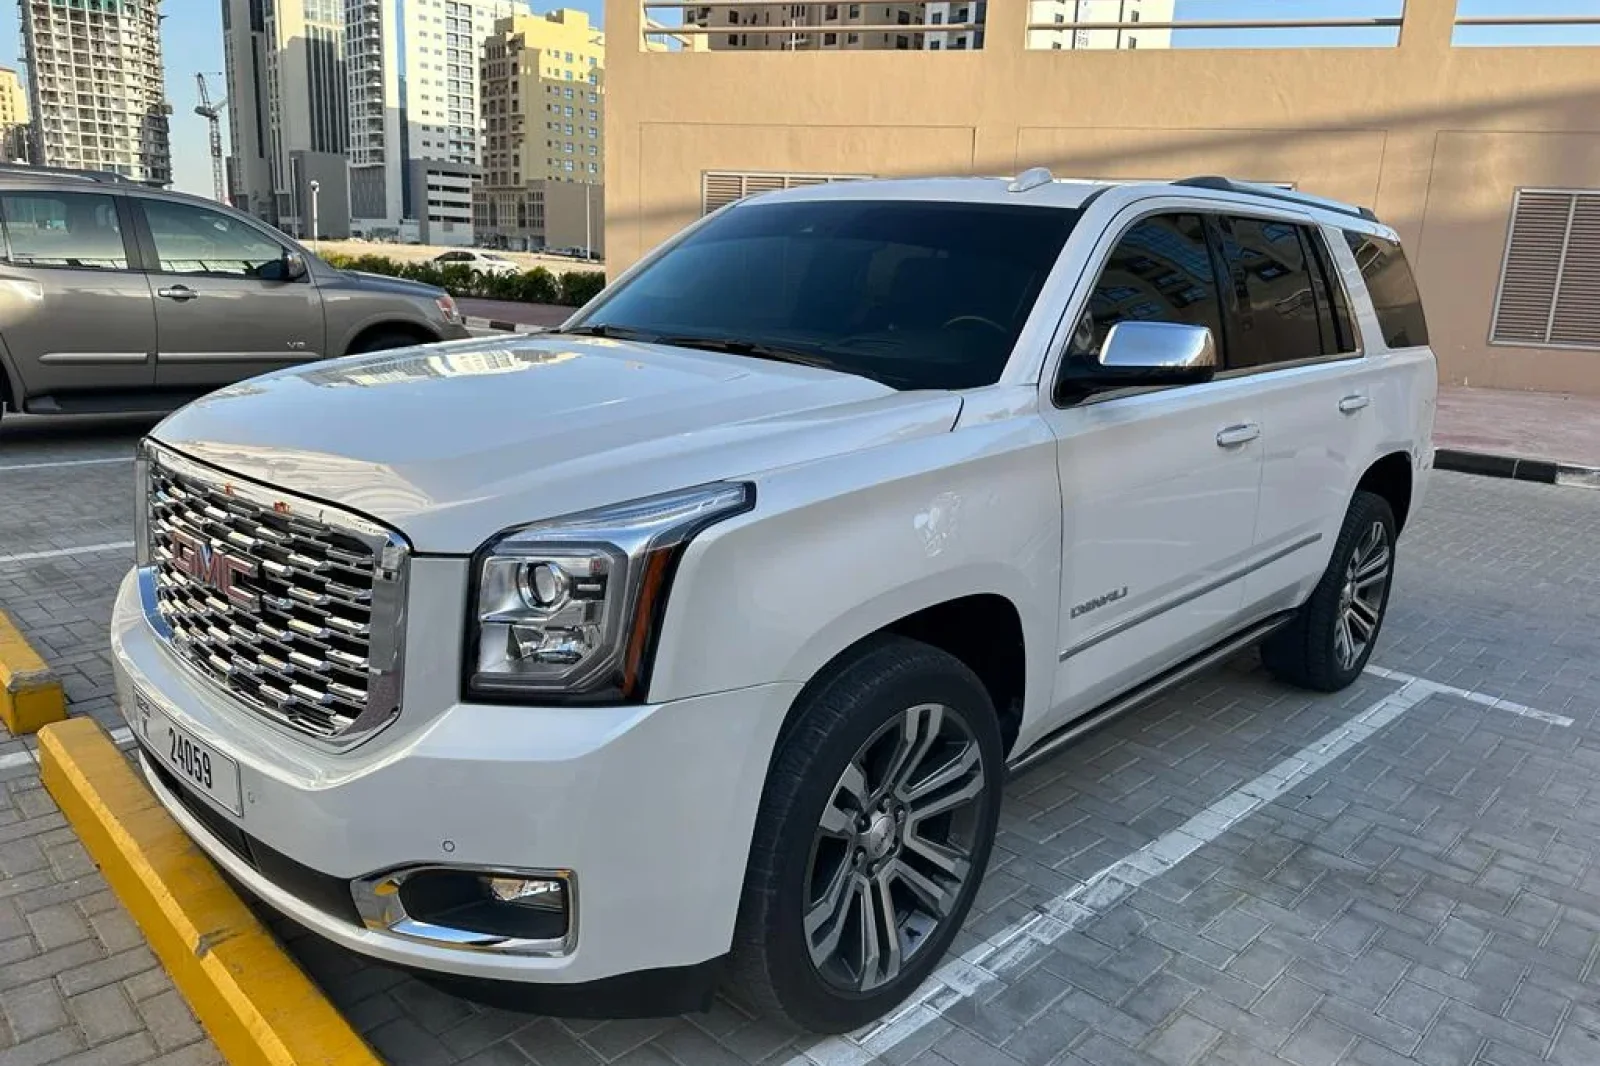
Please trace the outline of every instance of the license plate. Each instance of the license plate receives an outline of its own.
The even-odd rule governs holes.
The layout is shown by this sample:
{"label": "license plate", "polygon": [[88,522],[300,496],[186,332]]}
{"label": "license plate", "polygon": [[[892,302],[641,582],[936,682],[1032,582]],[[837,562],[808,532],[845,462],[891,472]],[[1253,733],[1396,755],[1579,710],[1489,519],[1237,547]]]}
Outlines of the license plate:
{"label": "license plate", "polygon": [[149,754],[163,763],[168,771],[186,785],[237,815],[242,815],[240,776],[237,763],[178,726],[141,696],[134,700],[140,717],[142,735]]}

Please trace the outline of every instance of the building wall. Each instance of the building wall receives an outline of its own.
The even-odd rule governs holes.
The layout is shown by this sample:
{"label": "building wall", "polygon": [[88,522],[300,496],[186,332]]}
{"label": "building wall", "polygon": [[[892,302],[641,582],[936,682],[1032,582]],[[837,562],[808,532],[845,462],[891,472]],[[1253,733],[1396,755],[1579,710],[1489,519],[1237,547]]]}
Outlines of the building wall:
{"label": "building wall", "polygon": [[29,85],[30,109],[35,117],[29,156],[43,165],[117,172],[134,180],[165,186],[171,182],[168,116],[160,35],[160,0],[125,0],[117,4],[64,3],[59,0],[20,0],[23,48],[30,72]]}
{"label": "building wall", "polygon": [[27,161],[27,128],[29,119],[26,93],[16,71],[8,68],[0,68],[0,161]]}
{"label": "building wall", "polygon": [[1600,352],[1489,345],[1490,320],[1515,191],[1520,186],[1600,188],[1600,51],[1590,47],[1452,48],[1455,0],[1408,0],[1399,47],[1235,50],[1169,49],[1026,49],[1026,5],[990,2],[981,50],[791,54],[713,48],[706,52],[645,50],[638,0],[608,0],[610,94],[606,153],[608,269],[617,272],[701,213],[703,176],[710,171],[876,175],[1007,174],[1044,164],[1060,176],[1154,180],[1209,172],[1295,184],[1303,190],[1370,205],[1399,230],[1418,269],[1444,380],[1492,387],[1571,390],[1600,395]]}
{"label": "building wall", "polygon": [[[542,16],[521,15],[500,20],[485,45],[480,65],[484,127],[483,182],[477,194],[477,222],[489,242],[506,248],[584,247],[602,246],[599,191],[587,195],[591,210],[585,225],[585,193],[561,191],[556,185],[604,183],[605,37],[581,10],[559,9]],[[547,224],[564,234],[559,242],[546,232]]]}

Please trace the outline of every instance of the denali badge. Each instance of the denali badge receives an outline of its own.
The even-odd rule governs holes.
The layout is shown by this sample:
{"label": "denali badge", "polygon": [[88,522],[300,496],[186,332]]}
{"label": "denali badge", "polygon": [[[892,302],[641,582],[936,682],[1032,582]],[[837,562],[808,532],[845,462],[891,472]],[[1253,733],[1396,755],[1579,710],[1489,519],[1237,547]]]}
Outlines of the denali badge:
{"label": "denali badge", "polygon": [[1126,597],[1129,590],[1126,585],[1120,588],[1073,606],[1070,611],[1070,618],[1075,619],[1102,607],[1120,600]]}
{"label": "denali badge", "polygon": [[174,567],[180,572],[222,594],[233,605],[252,612],[259,607],[259,596],[254,592],[235,583],[238,579],[256,576],[259,571],[258,564],[251,560],[241,559],[214,548],[208,543],[178,530],[167,533],[173,548]]}

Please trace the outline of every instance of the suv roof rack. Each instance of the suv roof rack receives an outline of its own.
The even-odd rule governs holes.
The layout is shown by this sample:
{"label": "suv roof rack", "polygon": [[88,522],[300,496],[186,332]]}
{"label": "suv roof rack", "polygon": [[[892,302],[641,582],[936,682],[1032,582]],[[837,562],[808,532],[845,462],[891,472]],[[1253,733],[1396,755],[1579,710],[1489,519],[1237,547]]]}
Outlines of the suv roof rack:
{"label": "suv roof rack", "polygon": [[111,171],[79,169],[16,163],[0,163],[0,174],[20,176],[35,176],[45,178],[69,178],[87,182],[136,184],[134,179]]}
{"label": "suv roof rack", "polygon": [[1197,176],[1173,182],[1173,185],[1230,192],[1301,204],[1352,216],[1376,223],[1380,221],[1371,209],[1327,198],[1271,186],[1235,180],[1219,176]]}

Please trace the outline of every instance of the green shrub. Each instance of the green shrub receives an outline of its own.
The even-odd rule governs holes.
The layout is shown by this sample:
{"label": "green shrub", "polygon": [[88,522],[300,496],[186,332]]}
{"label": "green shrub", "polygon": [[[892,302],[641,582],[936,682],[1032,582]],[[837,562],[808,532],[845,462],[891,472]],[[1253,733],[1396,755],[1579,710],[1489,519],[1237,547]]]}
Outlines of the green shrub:
{"label": "green shrub", "polygon": [[431,262],[401,263],[382,255],[369,253],[356,256],[329,254],[322,258],[336,268],[409,279],[443,289],[457,297],[473,297],[504,301],[581,306],[594,297],[605,285],[604,273],[595,271],[573,271],[558,276],[541,266],[513,275],[478,274],[469,267],[453,264],[441,267]]}
{"label": "green shrub", "polygon": [[572,271],[562,275],[560,281],[560,303],[570,306],[581,307],[595,297],[605,286],[605,274],[597,271]]}

